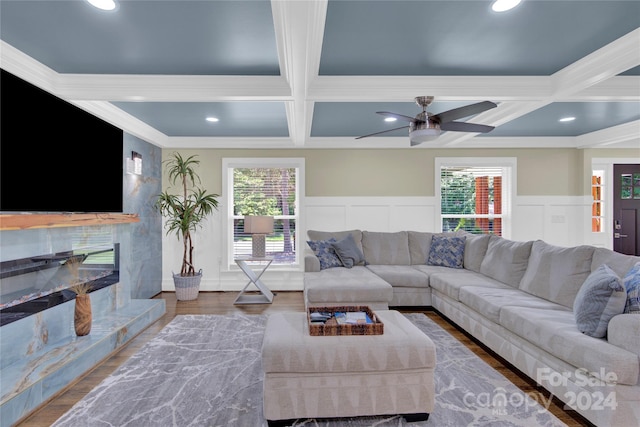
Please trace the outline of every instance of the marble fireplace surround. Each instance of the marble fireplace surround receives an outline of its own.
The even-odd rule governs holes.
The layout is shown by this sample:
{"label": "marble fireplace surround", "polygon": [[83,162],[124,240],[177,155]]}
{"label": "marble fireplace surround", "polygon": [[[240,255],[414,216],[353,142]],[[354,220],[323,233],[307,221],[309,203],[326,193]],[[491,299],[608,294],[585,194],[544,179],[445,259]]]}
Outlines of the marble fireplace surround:
{"label": "marble fireplace surround", "polygon": [[93,320],[90,334],[83,337],[76,337],[73,325],[74,300],[64,302],[46,310],[2,326],[0,336],[0,401],[0,427],[13,425],[63,389],[114,351],[123,345],[163,315],[166,309],[164,300],[136,299],[131,298],[131,277],[128,262],[132,257],[130,224],[139,221],[137,215],[127,214],[12,214],[0,216],[0,261],[23,258],[44,253],[55,253],[64,249],[61,242],[67,241],[71,232],[77,231],[76,227],[83,227],[82,232],[90,233],[96,230],[109,233],[120,248],[119,282],[91,293]]}

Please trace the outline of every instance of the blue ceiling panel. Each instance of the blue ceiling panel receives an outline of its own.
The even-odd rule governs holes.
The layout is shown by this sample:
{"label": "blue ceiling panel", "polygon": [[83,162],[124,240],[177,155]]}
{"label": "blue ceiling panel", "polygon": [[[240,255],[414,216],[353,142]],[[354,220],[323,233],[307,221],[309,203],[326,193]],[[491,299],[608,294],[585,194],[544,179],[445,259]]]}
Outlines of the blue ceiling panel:
{"label": "blue ceiling panel", "polygon": [[320,75],[550,75],[603,46],[637,28],[640,23],[640,1],[525,1],[514,10],[500,14],[490,11],[491,1],[345,1],[329,0],[320,68]]}
{"label": "blue ceiling panel", "polygon": [[[197,102],[113,102],[114,105],[160,131],[168,136],[207,137],[289,137],[285,107],[283,102],[273,102],[217,102],[213,103]],[[220,121],[213,123],[205,120],[210,116],[217,117]]]}
{"label": "blue ceiling panel", "polygon": [[[584,103],[566,102],[558,102],[539,109],[500,126],[489,133],[482,135],[487,137],[498,136],[576,136],[640,119],[640,103],[634,102],[588,102]],[[575,117],[575,120],[567,122],[558,122],[563,117]]]}
{"label": "blue ceiling panel", "polygon": [[118,9],[112,12],[100,11],[84,1],[75,0],[71,1],[1,1],[0,34],[4,41],[60,73],[133,74],[247,75],[280,75],[271,7],[269,0],[217,1],[120,1]]}

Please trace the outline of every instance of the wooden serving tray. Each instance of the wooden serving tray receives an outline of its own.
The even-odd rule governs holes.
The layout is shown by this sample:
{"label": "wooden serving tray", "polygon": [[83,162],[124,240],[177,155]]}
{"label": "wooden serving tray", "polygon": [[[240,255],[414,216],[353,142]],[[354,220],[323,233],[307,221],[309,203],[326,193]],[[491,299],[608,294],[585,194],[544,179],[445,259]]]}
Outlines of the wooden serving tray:
{"label": "wooden serving tray", "polygon": [[[307,319],[309,327],[310,336],[329,336],[352,335],[380,335],[384,333],[384,325],[375,313],[367,306],[337,306],[333,307],[310,307],[307,311]],[[365,312],[374,323],[352,324],[338,324],[334,317],[323,323],[311,323],[310,314],[314,312],[332,313],[341,312]]]}

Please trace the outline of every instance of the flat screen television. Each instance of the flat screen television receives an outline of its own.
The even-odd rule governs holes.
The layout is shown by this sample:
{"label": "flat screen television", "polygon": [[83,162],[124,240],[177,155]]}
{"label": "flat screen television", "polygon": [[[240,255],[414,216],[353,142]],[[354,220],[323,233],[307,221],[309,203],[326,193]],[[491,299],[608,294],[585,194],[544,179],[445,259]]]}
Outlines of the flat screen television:
{"label": "flat screen television", "polygon": [[25,212],[99,212],[120,213],[123,208],[123,131],[117,127],[32,84],[4,70],[0,70],[0,212],[8,213]]}

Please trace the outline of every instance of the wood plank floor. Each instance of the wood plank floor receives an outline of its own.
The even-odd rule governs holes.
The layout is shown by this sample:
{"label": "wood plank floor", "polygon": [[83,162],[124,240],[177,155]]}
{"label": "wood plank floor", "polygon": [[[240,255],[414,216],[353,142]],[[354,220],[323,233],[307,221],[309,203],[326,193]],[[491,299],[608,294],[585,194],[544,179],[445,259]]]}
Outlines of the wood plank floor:
{"label": "wood plank floor", "polygon": [[[177,301],[173,292],[164,292],[156,296],[165,300],[167,309],[165,315],[147,328],[120,350],[112,354],[96,367],[16,425],[16,427],[48,427],[139,349],[177,315],[186,314],[231,314],[235,312],[250,314],[268,314],[289,311],[304,311],[302,291],[277,292],[272,304],[232,305],[238,292],[201,292],[195,301]],[[495,369],[500,372],[522,390],[540,401],[541,395],[547,401],[549,394],[506,362],[476,342],[435,311],[422,311],[413,309],[397,309],[402,312],[422,312],[446,330]],[[549,410],[570,427],[591,426],[589,422],[573,411],[564,411],[563,403],[554,398]]]}

